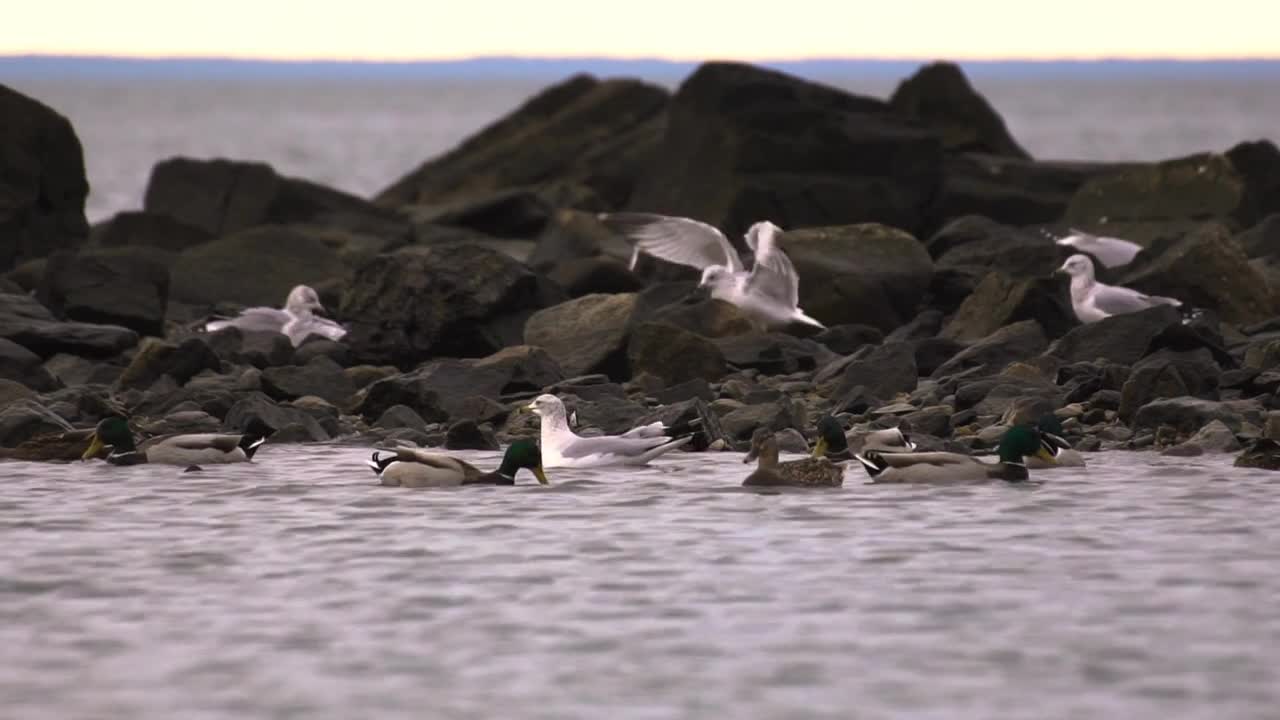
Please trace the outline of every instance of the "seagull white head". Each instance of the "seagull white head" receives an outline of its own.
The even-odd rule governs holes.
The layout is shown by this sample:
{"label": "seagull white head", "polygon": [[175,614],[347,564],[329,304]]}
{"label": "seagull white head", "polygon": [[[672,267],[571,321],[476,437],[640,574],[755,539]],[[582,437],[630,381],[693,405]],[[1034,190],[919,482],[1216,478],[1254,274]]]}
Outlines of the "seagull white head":
{"label": "seagull white head", "polygon": [[563,402],[555,396],[550,394],[542,394],[537,397],[526,407],[537,415],[544,417],[565,419],[566,412]]}
{"label": "seagull white head", "polygon": [[286,299],[285,309],[291,313],[298,314],[314,311],[324,312],[324,307],[321,302],[316,291],[311,287],[304,285],[297,285],[291,291]]}
{"label": "seagull white head", "polygon": [[1095,276],[1095,272],[1093,262],[1088,256],[1081,254],[1075,254],[1068,258],[1059,269],[1059,272],[1065,273],[1072,277],[1074,283],[1079,278],[1085,282],[1092,282]]}
{"label": "seagull white head", "polygon": [[732,272],[729,268],[719,265],[710,265],[704,269],[698,286],[700,288],[710,287],[714,288],[721,285],[732,277]]}

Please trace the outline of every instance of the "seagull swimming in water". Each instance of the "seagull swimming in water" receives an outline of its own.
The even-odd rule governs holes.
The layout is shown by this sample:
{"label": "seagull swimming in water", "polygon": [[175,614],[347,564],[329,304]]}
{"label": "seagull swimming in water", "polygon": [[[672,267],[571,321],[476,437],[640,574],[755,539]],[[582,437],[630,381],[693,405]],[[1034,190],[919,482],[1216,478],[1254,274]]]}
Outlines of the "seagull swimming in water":
{"label": "seagull swimming in water", "polygon": [[1073,310],[1082,323],[1093,323],[1114,315],[1137,312],[1161,305],[1182,306],[1181,301],[1167,297],[1147,295],[1132,289],[1098,283],[1095,278],[1095,272],[1092,260],[1087,255],[1077,254],[1068,258],[1057,272],[1068,274],[1071,278],[1070,292]]}
{"label": "seagull swimming in water", "polygon": [[235,327],[243,331],[267,331],[285,334],[295,348],[312,334],[337,341],[347,333],[346,329],[334,321],[315,315],[316,311],[325,312],[315,289],[305,285],[297,285],[289,292],[284,309],[254,307],[243,310],[236,318],[215,320],[207,323],[203,328],[208,332],[214,332],[229,327]]}
{"label": "seagull swimming in water", "polygon": [[612,465],[642,465],[659,456],[687,444],[693,437],[671,438],[665,434],[665,427],[659,422],[639,427],[619,436],[579,436],[570,429],[564,403],[552,394],[543,394],[534,399],[527,407],[541,417],[540,442],[543,462],[545,467],[596,467]]}
{"label": "seagull swimming in water", "polygon": [[1094,235],[1071,227],[1069,235],[1054,239],[1058,246],[1069,247],[1097,258],[1107,269],[1129,264],[1143,248],[1136,243],[1118,238]]}
{"label": "seagull swimming in water", "polygon": [[635,245],[629,266],[633,269],[641,251],[670,262],[694,267],[702,272],[699,287],[709,288],[712,297],[734,304],[757,325],[766,329],[781,327],[794,321],[825,329],[822,323],[804,313],[798,305],[798,276],[791,262],[778,245],[779,227],[768,221],[757,222],[748,229],[744,239],[754,255],[753,266],[747,271],[741,258],[726,236],[716,228],[693,219],[644,213],[606,213],[598,216],[606,226],[623,235]]}

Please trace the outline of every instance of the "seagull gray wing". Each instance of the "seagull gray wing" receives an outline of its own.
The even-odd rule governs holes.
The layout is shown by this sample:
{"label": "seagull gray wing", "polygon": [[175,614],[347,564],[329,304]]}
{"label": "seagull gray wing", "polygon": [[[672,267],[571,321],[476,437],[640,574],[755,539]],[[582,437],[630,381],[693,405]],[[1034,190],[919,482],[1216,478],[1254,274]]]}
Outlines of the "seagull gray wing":
{"label": "seagull gray wing", "polygon": [[794,310],[798,305],[798,275],[789,259],[778,245],[777,238],[781,231],[776,225],[766,221],[753,224],[746,234],[746,242],[754,254],[754,261],[747,283],[747,292],[756,292]]}
{"label": "seagull gray wing", "polygon": [[1157,296],[1150,296],[1128,288],[1098,284],[1094,288],[1090,298],[1096,308],[1109,315],[1123,314],[1142,311],[1163,304],[1176,306],[1182,304],[1175,299]]}
{"label": "seagull gray wing", "polygon": [[[715,227],[689,218],[673,217],[647,213],[606,213],[599,216],[606,227],[621,234],[634,244],[636,250],[670,262],[690,266],[700,270],[712,265],[725,266],[736,272],[744,269],[741,259],[727,238]],[[633,268],[637,254],[633,254],[631,263]]]}
{"label": "seagull gray wing", "polygon": [[213,321],[206,324],[206,331],[213,332],[228,327],[234,327],[247,331],[266,331],[281,332],[285,324],[292,320],[292,316],[286,311],[268,307],[251,307],[241,312],[237,317],[230,319]]}
{"label": "seagull gray wing", "polygon": [[602,437],[577,437],[561,448],[560,453],[564,458],[580,458],[595,455],[608,455],[623,458],[635,458],[643,455],[650,450],[671,440],[665,436],[657,437],[639,437],[606,436]]}
{"label": "seagull gray wing", "polygon": [[1099,236],[1071,227],[1071,236],[1058,241],[1058,245],[1071,245],[1094,256],[1107,268],[1122,266],[1131,262],[1142,249],[1141,245],[1124,239],[1106,236]]}

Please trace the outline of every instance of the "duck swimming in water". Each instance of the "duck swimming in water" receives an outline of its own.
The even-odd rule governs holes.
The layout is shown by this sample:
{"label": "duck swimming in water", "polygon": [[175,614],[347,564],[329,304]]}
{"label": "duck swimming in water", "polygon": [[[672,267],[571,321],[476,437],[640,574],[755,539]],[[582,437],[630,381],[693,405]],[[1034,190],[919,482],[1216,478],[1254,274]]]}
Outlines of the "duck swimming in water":
{"label": "duck swimming in water", "polygon": [[382,485],[416,488],[427,487],[447,487],[465,485],[514,485],[516,476],[521,469],[529,469],[542,485],[550,484],[542,467],[542,458],[538,446],[530,440],[517,440],[508,447],[497,470],[484,473],[469,463],[447,455],[414,448],[403,448],[375,451],[368,464],[380,478]]}
{"label": "duck swimming in water", "polygon": [[1061,422],[1053,413],[1045,413],[1037,422],[1037,426],[1042,436],[1052,448],[1054,455],[1052,462],[1047,462],[1036,456],[1026,458],[1026,464],[1029,469],[1051,469],[1057,467],[1084,467],[1086,463],[1082,453],[1072,447],[1064,437],[1064,433]]}
{"label": "duck swimming in water", "polygon": [[101,420],[90,437],[90,445],[82,455],[83,461],[99,456],[106,446],[110,446],[110,451],[104,459],[108,463],[115,465],[134,465],[147,463],[191,466],[195,465],[236,463],[250,461],[258,449],[265,441],[265,436],[257,433],[235,434],[191,434],[160,436],[137,443],[125,418],[113,416]]}
{"label": "duck swimming in water", "polygon": [[[812,452],[814,458],[826,457],[835,462],[852,460],[855,454],[849,446],[849,438],[840,422],[832,415],[825,415],[818,421],[817,428],[818,437]],[[908,435],[896,427],[869,432],[862,437],[863,450],[873,450],[879,452],[913,452],[917,445],[909,439]]]}
{"label": "duck swimming in water", "polygon": [[1034,427],[1019,425],[1010,428],[1003,436],[997,449],[998,462],[988,463],[967,455],[945,452],[913,453],[883,453],[876,451],[868,451],[855,456],[870,476],[873,483],[954,483],[999,480],[1018,482],[1027,480],[1029,476],[1024,459],[1029,456],[1038,457],[1048,462],[1053,461],[1053,446]]}
{"label": "duck swimming in water", "polygon": [[779,452],[774,433],[766,428],[759,428],[753,435],[750,449],[742,463],[758,460],[757,469],[743,481],[743,487],[780,486],[813,487],[840,487],[843,483],[844,466],[835,464],[824,458],[813,457],[784,462],[779,462]]}

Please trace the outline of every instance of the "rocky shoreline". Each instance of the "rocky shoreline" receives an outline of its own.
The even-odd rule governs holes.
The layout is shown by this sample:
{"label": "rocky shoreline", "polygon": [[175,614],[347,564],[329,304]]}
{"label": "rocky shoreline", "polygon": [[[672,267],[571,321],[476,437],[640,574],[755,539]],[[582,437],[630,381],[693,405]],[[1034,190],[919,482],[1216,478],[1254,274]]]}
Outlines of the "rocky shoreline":
{"label": "rocky shoreline", "polygon": [[[1280,151],[1267,139],[1160,163],[1100,164],[1034,160],[1012,137],[997,113],[952,64],[931,64],[902,82],[889,101],[866,98],[752,66],[712,62],[699,68],[674,93],[637,81],[572,76],[368,200],[278,173],[264,163],[167,158],[152,170],[143,207],[90,227],[83,214],[87,185],[81,148],[71,124],[54,110],[0,85],[0,223],[0,445],[9,457],[34,438],[89,427],[110,413],[126,414],[141,433],[239,431],[259,422],[275,431],[270,442],[343,441],[486,449],[537,433],[537,418],[518,409],[543,391],[563,397],[584,433],[617,433],[653,419],[697,435],[687,450],[744,449],[758,426],[778,430],[782,450],[806,451],[817,417],[833,412],[855,429],[902,427],[925,449],[988,450],[1008,426],[1053,410],[1078,450],[1158,449],[1177,455],[1236,451],[1260,439],[1280,440]],[[629,271],[630,247],[597,220],[597,213],[624,210],[689,216],[719,227],[736,242],[750,223],[767,217],[787,230],[780,243],[800,274],[800,305],[830,328],[758,333],[733,307],[698,292],[696,272],[647,257]],[[1105,281],[1180,299],[1197,310],[1190,320],[1170,306],[1079,325],[1063,279],[1050,276],[1068,253],[1045,234],[1070,227],[1123,237],[1144,246],[1132,264],[1101,273]],[[253,305],[279,305],[297,283],[314,286],[348,334],[340,342],[313,337],[296,348],[280,333],[199,332],[204,318]]]}

